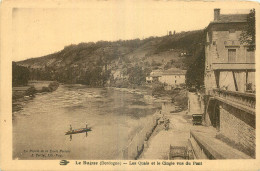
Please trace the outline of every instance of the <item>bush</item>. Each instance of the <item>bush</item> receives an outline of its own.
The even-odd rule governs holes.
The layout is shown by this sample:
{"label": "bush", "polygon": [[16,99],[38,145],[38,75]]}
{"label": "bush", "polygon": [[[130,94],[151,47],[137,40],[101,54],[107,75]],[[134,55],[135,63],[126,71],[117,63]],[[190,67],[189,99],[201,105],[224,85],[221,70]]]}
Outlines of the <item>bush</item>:
{"label": "bush", "polygon": [[48,88],[51,90],[49,91],[54,91],[59,87],[59,83],[57,82],[51,82],[48,86]]}
{"label": "bush", "polygon": [[36,91],[35,87],[31,86],[33,87],[31,87],[27,90],[26,90],[25,94],[26,96],[30,96],[34,95],[37,91]]}
{"label": "bush", "polygon": [[29,76],[29,69],[25,67],[18,65],[14,62],[12,62],[12,85],[15,86],[23,86],[28,84]]}
{"label": "bush", "polygon": [[188,105],[188,97],[182,93],[179,94],[172,99],[177,103],[177,105],[183,109],[183,110],[187,109]]}
{"label": "bush", "polygon": [[51,92],[51,89],[48,87],[44,87],[46,86],[42,87],[41,93],[42,92]]}
{"label": "bush", "polygon": [[154,96],[155,95],[159,95],[160,93],[160,95],[164,93],[165,93],[164,86],[163,84],[157,84],[156,86],[155,84],[152,90],[152,95]]}

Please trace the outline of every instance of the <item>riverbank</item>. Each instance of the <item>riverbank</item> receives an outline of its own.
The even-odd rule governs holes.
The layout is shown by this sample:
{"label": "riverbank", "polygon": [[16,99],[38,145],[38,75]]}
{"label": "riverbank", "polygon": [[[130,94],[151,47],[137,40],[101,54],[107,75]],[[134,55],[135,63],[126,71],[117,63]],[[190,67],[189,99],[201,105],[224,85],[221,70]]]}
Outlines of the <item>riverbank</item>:
{"label": "riverbank", "polygon": [[130,160],[131,159],[135,159],[135,160],[139,158],[143,151],[146,146],[147,143],[152,135],[158,124],[159,116],[158,118],[159,111],[155,112],[153,116],[147,120],[143,128],[138,132],[135,135],[129,142],[129,143],[126,148],[125,147],[122,151],[122,156],[119,157],[121,158]]}
{"label": "riverbank", "polygon": [[[146,151],[150,149],[152,154],[148,154],[147,158],[149,159],[154,153],[154,158],[151,159],[158,159],[158,154],[157,150],[161,151],[162,150],[160,146],[161,143],[168,143],[169,145],[163,146],[164,150],[168,153],[168,148],[172,141],[167,138],[172,136],[172,132],[176,123],[181,125],[181,133],[178,134],[182,140],[179,145],[186,143],[189,136],[189,126],[192,125],[190,116],[187,116],[187,91],[184,89],[180,89],[177,91],[172,91],[169,95],[157,96],[157,98],[150,96],[154,99],[160,98],[171,97],[170,99],[164,101],[162,104],[161,110],[157,111],[153,116],[153,120],[147,120],[147,122],[144,126],[142,130],[138,132],[128,145],[123,151],[123,159],[142,159]],[[155,143],[157,147],[150,147],[151,142]],[[167,158],[167,154],[165,154],[163,154],[161,159]],[[168,133],[161,135],[164,131]],[[183,133],[185,134],[184,136],[180,135]],[[165,94],[168,91],[164,91]],[[186,124],[181,124],[182,123],[188,123]],[[135,89],[131,91],[136,91]],[[167,130],[164,129],[167,127]],[[163,139],[165,138],[165,142]],[[164,142],[160,142],[163,140]]]}
{"label": "riverbank", "polygon": [[169,124],[168,129],[165,129],[165,125],[163,124],[159,124],[155,130],[152,136],[148,142],[147,145],[139,159],[152,159],[167,160],[168,158],[170,145],[175,146],[186,146],[188,145],[188,141],[190,134],[190,129],[192,128],[191,117],[187,117],[186,111],[182,111],[182,112],[170,114],[171,113],[162,113],[162,114],[166,119],[167,121],[169,118]]}
{"label": "riverbank", "polygon": [[13,112],[18,111],[22,108],[21,107],[20,103],[30,100],[35,97],[35,95],[38,93],[51,92],[55,91],[59,86],[59,83],[55,81],[29,81],[28,85],[27,86],[13,87],[12,88],[12,108]]}

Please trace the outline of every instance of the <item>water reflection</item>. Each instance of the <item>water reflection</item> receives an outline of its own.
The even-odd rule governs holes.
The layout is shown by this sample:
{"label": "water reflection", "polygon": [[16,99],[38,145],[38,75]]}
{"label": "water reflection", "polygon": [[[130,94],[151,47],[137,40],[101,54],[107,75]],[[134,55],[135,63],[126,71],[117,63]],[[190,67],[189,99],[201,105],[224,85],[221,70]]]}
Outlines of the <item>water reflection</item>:
{"label": "water reflection", "polygon": [[[160,106],[160,102],[156,102],[146,91],[108,88],[106,89],[90,88],[80,85],[61,85],[55,92],[37,95],[34,99],[22,104],[22,110],[13,113],[13,159],[32,159],[30,160],[49,159],[120,159],[120,154],[123,148],[128,144],[130,139],[144,126],[147,120]],[[74,134],[72,142],[67,136],[63,136],[71,124],[75,128],[84,128],[86,122],[93,128],[90,134],[89,132],[86,139],[86,133]],[[45,156],[32,157],[30,152],[24,152],[30,150],[54,150],[71,151],[60,155],[52,155],[48,156],[48,151]]]}

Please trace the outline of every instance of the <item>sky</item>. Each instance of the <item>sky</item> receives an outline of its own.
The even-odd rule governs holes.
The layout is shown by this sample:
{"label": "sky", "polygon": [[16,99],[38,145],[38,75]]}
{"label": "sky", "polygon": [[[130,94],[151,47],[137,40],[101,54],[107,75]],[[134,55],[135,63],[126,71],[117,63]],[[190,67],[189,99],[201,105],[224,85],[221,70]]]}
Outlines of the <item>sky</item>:
{"label": "sky", "polygon": [[[167,35],[167,31],[174,31],[178,32],[201,29],[205,28],[213,18],[213,11],[216,6],[212,5],[203,5],[187,3],[178,4],[170,1],[149,1],[149,3],[144,3],[144,1],[134,1],[135,3],[127,1],[90,1],[90,3],[80,6],[65,6],[57,8],[42,7],[32,8],[14,8],[12,14],[12,21],[13,45],[12,49],[13,55],[12,60],[18,61],[34,57],[38,57],[53,53],[61,50],[66,46],[72,44],[77,44],[83,42],[96,42],[101,40],[114,41],[119,39],[124,40],[139,38],[141,39],[153,36],[162,36]],[[249,9],[229,9],[221,8],[221,13],[225,14],[232,13],[248,13]]]}

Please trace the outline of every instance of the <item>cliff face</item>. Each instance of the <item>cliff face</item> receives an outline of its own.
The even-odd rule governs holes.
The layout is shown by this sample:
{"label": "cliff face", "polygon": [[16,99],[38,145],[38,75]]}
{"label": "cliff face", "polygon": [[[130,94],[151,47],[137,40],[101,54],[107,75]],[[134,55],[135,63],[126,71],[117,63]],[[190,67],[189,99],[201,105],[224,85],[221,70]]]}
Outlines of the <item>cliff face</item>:
{"label": "cliff face", "polygon": [[152,37],[142,40],[139,39],[113,42],[101,41],[94,43],[82,43],[75,45],[66,46],[62,51],[38,58],[33,58],[18,62],[16,63],[29,68],[30,72],[30,79],[37,80],[55,80],[66,83],[80,83],[92,86],[116,85],[121,84],[125,86],[132,84],[142,84],[145,80],[145,76],[149,74],[152,69],[164,69],[175,68],[188,69],[193,62],[197,59],[196,53],[203,45],[201,44],[203,35],[203,30],[198,31],[184,32],[170,36],[158,37]]}

